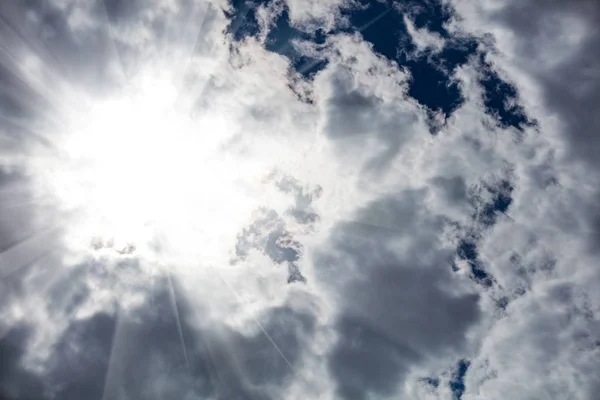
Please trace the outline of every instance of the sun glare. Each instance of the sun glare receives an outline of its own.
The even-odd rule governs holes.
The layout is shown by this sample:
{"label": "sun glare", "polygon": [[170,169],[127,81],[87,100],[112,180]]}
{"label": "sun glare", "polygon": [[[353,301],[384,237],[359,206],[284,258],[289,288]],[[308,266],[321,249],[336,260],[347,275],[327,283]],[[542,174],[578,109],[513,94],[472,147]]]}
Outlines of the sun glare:
{"label": "sun glare", "polygon": [[58,145],[61,155],[38,163],[36,172],[42,188],[55,199],[60,210],[69,212],[67,236],[70,246],[75,248],[154,257],[158,255],[177,259],[201,256],[207,262],[218,262],[225,256],[224,244],[231,244],[260,202],[261,180],[269,171],[261,162],[224,150],[224,143],[231,139],[234,131],[224,116],[204,116],[193,118],[176,107],[177,93],[174,86],[160,81],[149,81],[116,98],[102,100],[69,117],[68,127],[59,136]]}

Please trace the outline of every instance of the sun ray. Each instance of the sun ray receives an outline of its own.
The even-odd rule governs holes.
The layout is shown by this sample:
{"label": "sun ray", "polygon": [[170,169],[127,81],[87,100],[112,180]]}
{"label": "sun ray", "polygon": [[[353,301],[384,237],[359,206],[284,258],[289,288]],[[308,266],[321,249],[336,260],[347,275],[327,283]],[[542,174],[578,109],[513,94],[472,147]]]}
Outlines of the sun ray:
{"label": "sun ray", "polygon": [[[197,34],[194,37],[193,45],[190,50],[190,54],[179,79],[178,87],[179,85],[178,93],[175,99],[175,104],[179,104],[184,90],[188,92],[188,96],[192,92],[191,88],[185,86],[185,79],[193,63],[198,44],[202,31],[210,3],[206,0],[203,14],[197,30]],[[205,82],[193,90],[195,94],[191,97],[194,99],[189,107],[191,109],[196,101],[203,97],[205,89],[215,75],[211,72]],[[192,111],[188,111],[189,114]]]}
{"label": "sun ray", "polygon": [[48,248],[52,242],[51,240],[62,228],[62,226],[58,226],[47,227],[37,230],[18,240],[11,242],[10,246],[5,246],[4,250],[0,253],[0,277],[4,279],[14,274],[19,270],[35,263],[40,259],[46,257],[52,252],[58,250],[57,248]]}
{"label": "sun ray", "polygon": [[40,84],[34,85],[37,82],[33,82],[24,76],[17,60],[14,60],[14,66],[10,66],[5,62],[0,63],[1,66],[12,75],[12,82],[18,85],[25,90],[11,91],[10,94],[11,98],[20,105],[25,105],[29,108],[32,104],[34,98],[36,103],[40,103],[36,105],[45,106],[46,114],[51,114],[54,118],[61,119],[61,116],[66,115],[70,110],[67,108],[65,99],[59,97],[45,87]]}
{"label": "sun ray", "polygon": [[101,8],[103,9],[103,13],[102,13],[105,18],[105,26],[107,27],[109,39],[110,42],[113,55],[117,60],[119,64],[122,75],[123,75],[124,83],[128,82],[131,79],[132,75],[129,75],[126,70],[120,53],[117,47],[114,33],[114,29],[108,11],[105,0],[98,0],[101,4]]}
{"label": "sun ray", "polygon": [[108,356],[107,369],[105,373],[103,390],[102,395],[102,400],[118,398],[118,378],[121,374],[120,373],[121,366],[115,357],[122,345],[124,329],[123,330],[122,311],[119,305],[117,303],[117,308],[115,312],[115,325],[112,337],[110,352]]}
{"label": "sun ray", "polygon": [[382,18],[394,9],[390,7],[373,18],[369,21],[368,21],[357,29],[358,32],[361,32],[368,28],[374,24],[380,19]]}
{"label": "sun ray", "polygon": [[42,235],[54,231],[60,228],[56,225],[47,226],[37,229],[7,243],[0,247],[0,256],[5,253],[14,249],[15,249],[31,240],[32,240]]}
{"label": "sun ray", "polygon": [[208,9],[210,5],[209,1],[205,1],[205,5],[202,14],[202,18],[197,29],[197,33],[194,37],[193,45],[192,45],[190,50],[190,54],[185,65],[186,65],[183,71],[182,78],[184,77],[190,66],[195,54],[199,40],[200,36],[201,36]]}
{"label": "sun ray", "polygon": [[[40,144],[46,148],[52,150],[56,155],[60,154],[60,151],[53,142],[46,137],[40,132],[39,132],[34,128],[30,126],[26,126],[23,122],[18,121],[13,118],[0,114],[0,119],[4,126],[9,125],[13,128],[15,128],[13,132],[15,132],[17,136],[28,136],[32,138],[35,142]],[[0,135],[7,136],[6,130],[0,131]]]}
{"label": "sun ray", "polygon": [[[290,369],[293,373],[295,370],[291,363],[288,359],[284,354],[280,348],[269,334],[257,317],[253,317],[253,320],[268,340]],[[234,290],[231,286],[224,278],[217,268],[212,267],[212,268],[221,281],[227,288],[235,297],[239,303],[243,303],[243,300],[237,291]]]}
{"label": "sun ray", "polygon": [[37,46],[29,39],[16,27],[13,24],[10,20],[0,13],[0,23],[7,27],[21,42],[35,54],[40,54],[49,55],[52,59],[53,63],[49,63],[48,60],[44,60],[48,64],[52,65],[53,64],[58,65],[61,69],[65,69],[60,60],[50,49],[44,48],[40,48]]}
{"label": "sun ray", "polygon": [[[185,90],[189,93],[194,92],[192,98],[195,99],[189,107],[191,109],[196,101],[204,96],[205,89],[209,85],[215,75],[212,72],[209,76],[199,87],[193,88],[186,87]],[[198,34],[195,39],[193,48],[183,73],[182,72],[181,81],[183,82],[193,60],[199,37],[202,32],[202,28],[205,16],[202,23],[198,30]],[[250,10],[250,7],[244,3],[243,9],[239,12],[244,16],[239,18],[239,21],[243,20]],[[241,22],[233,25],[236,25],[231,29],[229,31],[232,36],[241,28],[243,22]],[[181,94],[184,89],[182,84],[178,93],[176,102],[180,101]],[[209,4],[207,1],[206,5],[205,14]],[[187,111],[190,113],[193,111],[189,110]],[[214,67],[213,72],[214,70],[218,67]],[[225,63],[225,60],[221,61]]]}
{"label": "sun ray", "polygon": [[36,256],[31,260],[29,260],[22,264],[18,265],[11,270],[6,273],[0,273],[1,278],[8,281],[15,278],[18,272],[26,270],[41,262],[43,260],[53,255],[59,251],[55,248],[49,248],[42,251]]}
{"label": "sun ray", "polygon": [[172,280],[171,273],[167,268],[167,275],[169,286],[170,297],[177,326],[179,338],[181,343],[182,349],[186,364],[188,372],[192,376],[190,361],[189,360],[187,348],[184,337],[181,322],[175,293],[174,286]]}
{"label": "sun ray", "polygon": [[0,209],[0,213],[5,212],[9,212],[9,211],[25,207],[33,207],[40,206],[47,203],[51,199],[51,195],[43,195],[28,199],[28,200],[12,202],[7,199],[2,199]]}

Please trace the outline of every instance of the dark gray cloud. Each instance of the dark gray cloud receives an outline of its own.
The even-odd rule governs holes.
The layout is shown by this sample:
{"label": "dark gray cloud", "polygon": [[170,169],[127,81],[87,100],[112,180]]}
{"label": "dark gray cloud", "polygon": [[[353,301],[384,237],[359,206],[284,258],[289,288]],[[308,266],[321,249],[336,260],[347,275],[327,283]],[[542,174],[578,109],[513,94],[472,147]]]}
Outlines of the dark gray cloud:
{"label": "dark gray cloud", "polygon": [[[528,53],[539,55],[539,49],[549,38],[568,34],[563,26],[557,26],[555,20],[573,15],[573,23],[580,23],[584,32],[581,41],[573,45],[571,53],[567,59],[558,61],[551,67],[532,71],[532,75],[543,91],[542,98],[549,111],[558,115],[562,125],[561,134],[569,146],[568,150],[572,159],[576,161],[585,160],[594,171],[594,175],[600,172],[600,136],[598,132],[600,125],[600,117],[597,111],[600,106],[600,53],[598,49],[600,42],[600,3],[586,0],[579,0],[570,2],[550,1],[529,1],[517,6],[508,6],[493,17],[521,38],[517,43],[518,52],[521,57],[528,57]],[[593,223],[590,227],[595,233],[591,238],[590,249],[597,249],[600,242],[600,225]],[[588,210],[590,219],[595,221],[600,219],[600,211],[595,205]],[[535,18],[527,18],[526,15],[535,15]],[[556,57],[560,57],[558,51]]]}
{"label": "dark gray cloud", "polygon": [[36,399],[43,398],[43,382],[34,374],[23,369],[20,365],[22,354],[25,350],[30,333],[30,328],[26,326],[22,325],[12,327],[0,340],[0,398],[4,400],[29,399]]}
{"label": "dark gray cloud", "polygon": [[[386,61],[367,53],[363,55],[366,59],[373,57],[366,62],[357,62],[353,54],[361,55],[366,50],[361,43],[357,43],[355,38],[341,36],[336,44],[342,51],[341,59],[317,79],[318,90],[324,92],[323,105],[325,116],[323,131],[336,145],[343,149],[350,143],[354,143],[357,147],[372,145],[375,139],[380,146],[378,151],[374,150],[366,157],[365,172],[380,173],[389,167],[389,163],[396,157],[405,143],[420,133],[421,123],[418,107],[405,99],[406,76]],[[378,81],[383,74],[385,81]]]}
{"label": "dark gray cloud", "polygon": [[[243,334],[224,327],[215,329],[195,324],[199,310],[179,297],[176,282],[174,293],[170,290],[167,278],[162,278],[150,291],[148,301],[138,308],[111,313],[99,312],[84,319],[71,319],[68,326],[51,348],[49,356],[39,371],[32,371],[23,366],[23,358],[35,333],[34,327],[23,325],[13,326],[0,341],[0,393],[7,399],[105,399],[152,399],[163,397],[198,399],[210,396],[232,399],[268,399],[277,398],[272,391],[274,387],[282,387],[294,374],[294,368],[315,328],[314,316],[284,306],[265,311],[260,328],[254,334]],[[72,277],[68,281],[72,286],[86,282]],[[57,291],[49,302],[61,299]]]}
{"label": "dark gray cloud", "polygon": [[[540,45],[553,37],[558,37],[566,34],[563,26],[556,24],[557,19],[571,16],[585,25],[580,27],[584,32],[583,41],[574,45],[568,58],[533,71],[533,77],[539,80],[540,87],[544,90],[543,99],[549,109],[559,114],[561,122],[567,124],[563,129],[564,138],[572,147],[574,157],[578,158],[582,156],[595,165],[598,161],[598,153],[600,149],[600,140],[597,134],[597,129],[600,124],[598,114],[594,111],[600,104],[600,81],[598,74],[600,66],[600,54],[597,49],[600,38],[600,4],[594,1],[580,0],[566,2],[558,1],[543,1],[532,0],[513,4],[508,4],[490,17],[505,26],[516,34],[519,40],[515,43],[520,56],[524,58],[539,57],[544,49]],[[559,58],[560,50],[556,49],[555,55]]]}
{"label": "dark gray cloud", "polygon": [[[383,105],[383,101],[374,95],[368,93],[369,88],[363,87],[355,87],[351,73],[349,70],[340,69],[332,81],[332,95],[328,102],[331,109],[328,113],[329,118],[326,130],[333,138],[342,138],[346,136],[363,135],[370,133],[374,130],[374,123],[380,123],[379,119],[374,118],[374,113],[377,108]],[[390,132],[381,132],[384,134],[390,134]]]}
{"label": "dark gray cloud", "polygon": [[[376,201],[357,213],[356,220],[336,227],[329,241],[331,248],[317,260],[319,277],[336,289],[341,300],[339,315],[335,325],[339,338],[330,355],[329,364],[342,398],[355,399],[366,399],[373,395],[391,395],[411,368],[430,357],[441,357],[460,349],[465,342],[465,333],[480,317],[477,294],[452,294],[445,287],[452,278],[447,262],[448,251],[443,249],[438,236],[443,226],[441,219],[426,216],[422,204],[426,191],[410,191]],[[408,234],[411,240],[402,251],[395,249],[393,243],[406,239]]]}

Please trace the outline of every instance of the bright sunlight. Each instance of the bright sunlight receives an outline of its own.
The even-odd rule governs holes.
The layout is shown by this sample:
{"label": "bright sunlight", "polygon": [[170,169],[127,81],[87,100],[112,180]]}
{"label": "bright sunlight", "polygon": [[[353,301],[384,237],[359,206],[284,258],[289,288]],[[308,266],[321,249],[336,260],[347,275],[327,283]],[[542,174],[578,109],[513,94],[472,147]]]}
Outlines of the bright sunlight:
{"label": "bright sunlight", "polygon": [[60,211],[68,213],[69,219],[66,237],[70,248],[127,255],[135,252],[137,256],[181,261],[200,256],[204,262],[218,262],[227,257],[226,250],[235,240],[236,235],[250,219],[252,213],[259,205],[264,192],[260,182],[269,172],[267,166],[259,160],[225,151],[225,145],[235,135],[225,116],[193,118],[177,105],[178,90],[169,80],[145,76],[129,86],[120,97],[100,100],[86,106],[85,110],[68,115],[68,129],[61,133],[57,146],[60,154],[51,158],[43,158],[35,164],[39,190],[52,197]]}

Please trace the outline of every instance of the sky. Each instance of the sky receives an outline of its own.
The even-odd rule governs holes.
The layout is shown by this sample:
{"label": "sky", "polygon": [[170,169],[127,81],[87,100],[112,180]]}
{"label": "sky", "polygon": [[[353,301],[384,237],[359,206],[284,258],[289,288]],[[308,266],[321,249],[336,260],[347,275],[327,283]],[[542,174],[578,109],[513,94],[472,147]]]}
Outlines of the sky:
{"label": "sky", "polygon": [[600,224],[600,118],[600,3],[593,0],[130,0],[29,0],[0,3],[0,400],[105,399],[350,399],[492,400],[497,399],[599,399],[600,390]]}

